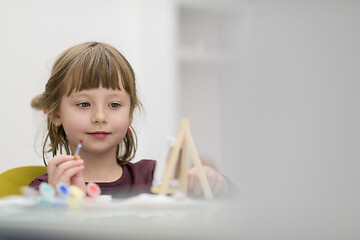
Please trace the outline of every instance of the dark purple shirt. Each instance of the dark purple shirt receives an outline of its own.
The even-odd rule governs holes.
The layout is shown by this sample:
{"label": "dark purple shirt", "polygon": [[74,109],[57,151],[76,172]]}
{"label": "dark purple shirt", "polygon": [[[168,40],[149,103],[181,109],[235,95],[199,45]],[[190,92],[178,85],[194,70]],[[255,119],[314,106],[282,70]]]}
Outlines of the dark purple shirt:
{"label": "dark purple shirt", "polygon": [[[123,172],[122,176],[117,180],[113,182],[103,182],[97,183],[101,189],[103,195],[111,195],[114,197],[129,197],[137,195],[141,193],[150,193],[150,189],[152,185],[153,178],[156,162],[155,160],[142,160],[135,163],[129,163],[123,166],[122,165]],[[41,175],[30,182],[29,186],[38,189],[41,182],[48,182],[48,176],[46,172],[45,174]]]}

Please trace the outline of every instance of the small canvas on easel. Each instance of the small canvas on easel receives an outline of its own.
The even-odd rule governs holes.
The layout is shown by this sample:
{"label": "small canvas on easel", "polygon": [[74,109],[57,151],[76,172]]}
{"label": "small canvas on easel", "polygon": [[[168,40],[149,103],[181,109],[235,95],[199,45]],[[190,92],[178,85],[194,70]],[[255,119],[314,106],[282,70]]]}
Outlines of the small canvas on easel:
{"label": "small canvas on easel", "polygon": [[[175,193],[176,191],[180,191],[187,195],[187,179],[188,165],[189,159],[188,157],[190,152],[192,160],[197,171],[198,176],[205,198],[209,199],[213,198],[213,195],[197,151],[190,131],[190,120],[186,119],[182,119],[174,144],[172,147],[163,179],[161,185],[157,186],[153,185],[151,191],[158,194],[163,195]],[[179,178],[180,184],[178,187],[169,186],[172,177],[175,171],[175,177]]]}

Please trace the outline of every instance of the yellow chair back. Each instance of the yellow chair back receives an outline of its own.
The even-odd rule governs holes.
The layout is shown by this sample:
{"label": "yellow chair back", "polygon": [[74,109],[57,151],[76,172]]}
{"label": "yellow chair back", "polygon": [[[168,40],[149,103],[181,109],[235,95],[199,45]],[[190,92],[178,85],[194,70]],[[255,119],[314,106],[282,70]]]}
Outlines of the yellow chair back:
{"label": "yellow chair back", "polygon": [[10,169],[0,174],[0,197],[2,197],[10,195],[16,195],[21,194],[21,189],[19,189],[23,186],[28,186],[28,185],[32,180],[38,176],[47,172],[47,168],[44,166],[21,166],[23,167],[18,167]]}

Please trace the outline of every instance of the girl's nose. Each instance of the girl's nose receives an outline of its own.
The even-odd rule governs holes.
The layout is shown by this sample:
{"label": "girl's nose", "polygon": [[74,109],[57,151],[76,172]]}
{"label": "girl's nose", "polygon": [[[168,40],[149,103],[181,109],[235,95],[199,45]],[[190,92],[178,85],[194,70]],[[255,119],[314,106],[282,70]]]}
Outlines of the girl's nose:
{"label": "girl's nose", "polygon": [[92,116],[92,120],[91,118],[92,123],[97,124],[106,124],[108,121],[108,117],[106,112],[104,108],[98,107],[100,108],[95,108],[93,113]]}

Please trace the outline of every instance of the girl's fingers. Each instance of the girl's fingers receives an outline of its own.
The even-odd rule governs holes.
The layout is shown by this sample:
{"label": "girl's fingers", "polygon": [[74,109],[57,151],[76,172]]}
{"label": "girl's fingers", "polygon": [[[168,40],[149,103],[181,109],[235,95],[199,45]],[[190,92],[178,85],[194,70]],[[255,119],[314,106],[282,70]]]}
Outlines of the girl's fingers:
{"label": "girl's fingers", "polygon": [[[223,192],[227,190],[228,186],[227,180],[219,173],[215,170],[212,168],[208,166],[204,166],[203,168],[207,179],[211,189],[214,195],[218,195]],[[191,168],[188,172],[188,188],[189,192],[198,195],[202,193],[202,187],[195,168]]]}
{"label": "girl's fingers", "polygon": [[75,174],[73,169],[79,166],[84,166],[84,161],[82,160],[74,160],[72,161],[68,161],[61,164],[57,167],[54,173],[54,178],[57,179],[65,179],[69,182],[68,178],[69,179]]}
{"label": "girl's fingers", "polygon": [[191,168],[188,172],[188,180],[187,178],[188,184],[188,190],[190,193],[194,193],[194,190],[196,182],[196,172],[195,170],[197,169]]}
{"label": "girl's fingers", "polygon": [[54,159],[54,160],[48,169],[48,180],[51,185],[55,186],[59,182],[63,182],[68,185],[70,185],[70,181],[71,177],[78,173],[78,172],[83,170],[84,166],[84,163],[82,159],[78,160],[74,160],[71,156],[69,157],[64,157],[61,159]]}
{"label": "girl's fingers", "polygon": [[74,157],[70,155],[67,155],[64,154],[56,156],[48,161],[48,165],[55,165],[55,166],[60,164],[65,161],[74,160]]}
{"label": "girl's fingers", "polygon": [[[58,179],[62,176],[64,175],[67,176],[69,175],[68,171],[75,167],[83,165],[83,160],[71,160],[73,161],[68,161],[61,163],[63,164],[58,165],[54,172],[54,177]],[[70,171],[71,173],[73,172],[71,171]]]}
{"label": "girl's fingers", "polygon": [[48,165],[47,168],[48,174],[52,175],[59,165],[67,161],[73,160],[73,156],[67,155],[58,155],[60,156],[56,156],[48,161]]}
{"label": "girl's fingers", "polygon": [[187,188],[189,192],[193,192],[194,184],[194,179],[188,175],[187,184]]}
{"label": "girl's fingers", "polygon": [[58,182],[69,182],[69,184],[68,184],[69,186],[71,182],[71,178],[80,172],[84,169],[84,165],[79,165],[72,167],[68,169],[59,177]]}
{"label": "girl's fingers", "polygon": [[188,172],[188,189],[190,193],[198,195],[201,194],[202,190],[199,180],[197,175],[196,168],[192,167]]}

